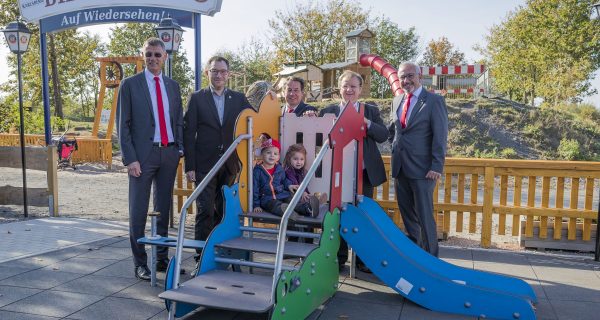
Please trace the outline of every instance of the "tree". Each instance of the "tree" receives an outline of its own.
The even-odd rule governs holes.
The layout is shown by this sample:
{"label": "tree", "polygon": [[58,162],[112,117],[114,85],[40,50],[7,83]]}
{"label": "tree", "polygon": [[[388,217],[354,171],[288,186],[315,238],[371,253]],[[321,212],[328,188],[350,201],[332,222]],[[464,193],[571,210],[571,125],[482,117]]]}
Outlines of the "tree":
{"label": "tree", "polygon": [[351,31],[369,25],[369,11],[363,9],[360,3],[350,0],[329,0],[325,3],[310,1],[306,3],[296,3],[293,9],[285,11],[279,10],[275,12],[275,18],[269,19],[269,25],[272,33],[271,39],[275,47],[275,62],[277,66],[294,59],[296,49],[298,58],[318,65],[330,62],[343,61],[345,52],[344,47],[345,35]]}
{"label": "tree", "polygon": [[447,65],[459,65],[465,63],[464,54],[457,49],[455,49],[453,44],[445,37],[442,37],[437,40],[431,40],[428,44],[425,50],[421,64],[426,66]]}
{"label": "tree", "polygon": [[[108,51],[111,56],[137,56],[141,55],[141,50],[144,42],[150,37],[157,37],[154,28],[155,24],[145,23],[128,23],[111,29],[112,33],[112,37],[108,47]],[[182,93],[182,97],[186,98],[193,90],[193,84],[194,76],[188,62],[185,50],[180,45],[180,51],[173,55],[173,68],[172,66],[173,77],[180,85]],[[133,75],[134,71],[134,65],[124,67],[126,75]]]}
{"label": "tree", "polygon": [[[414,27],[402,31],[397,24],[393,22],[387,17],[383,17],[376,19],[376,26],[372,31],[376,34],[372,46],[372,53],[379,55],[391,64],[396,67],[401,63],[405,61],[411,61],[415,59],[419,51],[419,38]],[[376,97],[391,97],[393,93],[391,91],[389,83],[383,76],[373,70],[371,84],[371,96]]]}
{"label": "tree", "polygon": [[600,67],[600,22],[590,18],[590,7],[594,1],[590,0],[528,0],[526,5],[509,14],[503,22],[492,28],[487,36],[485,46],[479,49],[484,55],[493,73],[496,90],[524,103],[533,103],[535,98],[540,97],[550,106],[563,102],[577,102],[583,97],[595,93],[590,84],[594,71]]}

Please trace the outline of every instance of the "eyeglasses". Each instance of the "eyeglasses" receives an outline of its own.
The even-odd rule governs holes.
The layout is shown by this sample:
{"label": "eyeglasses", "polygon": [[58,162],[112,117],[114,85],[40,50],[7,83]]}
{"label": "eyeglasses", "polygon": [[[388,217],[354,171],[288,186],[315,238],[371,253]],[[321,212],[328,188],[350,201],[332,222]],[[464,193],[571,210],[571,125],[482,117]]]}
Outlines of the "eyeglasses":
{"label": "eyeglasses", "polygon": [[209,71],[212,75],[216,75],[220,74],[223,75],[227,75],[229,71],[228,70],[224,70],[210,69]]}
{"label": "eyeglasses", "polygon": [[416,74],[412,73],[411,74],[399,76],[400,80],[404,80],[408,79],[409,80],[413,80],[415,78]]}
{"label": "eyeglasses", "polygon": [[145,52],[145,57],[148,57],[149,58],[153,56],[157,58],[161,58],[162,57],[162,53],[156,52],[152,53],[154,52]]}

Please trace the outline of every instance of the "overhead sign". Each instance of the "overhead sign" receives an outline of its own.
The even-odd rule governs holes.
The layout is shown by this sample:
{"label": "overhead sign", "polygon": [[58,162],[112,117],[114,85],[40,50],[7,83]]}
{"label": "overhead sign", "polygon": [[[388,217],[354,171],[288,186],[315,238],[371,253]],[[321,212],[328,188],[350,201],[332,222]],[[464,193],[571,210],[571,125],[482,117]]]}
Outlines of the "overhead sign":
{"label": "overhead sign", "polygon": [[125,6],[134,6],[153,7],[167,9],[172,9],[202,14],[211,16],[220,11],[222,0],[179,0],[175,1],[153,0],[18,0],[21,15],[27,22],[36,22],[44,18],[71,12],[87,9],[110,8],[116,10],[120,7]]}
{"label": "overhead sign", "polygon": [[153,7],[112,7],[108,8],[94,8],[59,14],[49,17],[40,20],[40,29],[42,33],[51,32],[66,29],[83,27],[83,26],[107,23],[122,23],[135,22],[158,23],[164,18],[170,17],[175,19],[180,26],[189,28],[193,27],[192,20],[193,20],[192,13],[178,10]]}

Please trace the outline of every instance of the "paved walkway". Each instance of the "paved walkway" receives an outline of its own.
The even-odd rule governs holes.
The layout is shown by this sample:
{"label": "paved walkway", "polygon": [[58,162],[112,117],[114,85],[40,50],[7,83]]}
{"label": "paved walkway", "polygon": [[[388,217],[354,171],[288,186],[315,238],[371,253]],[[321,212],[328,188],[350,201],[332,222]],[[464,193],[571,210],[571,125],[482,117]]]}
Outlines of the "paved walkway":
{"label": "paved walkway", "polygon": [[[40,219],[29,221],[0,225],[0,320],[13,320],[83,319],[87,320],[128,319],[167,319],[164,303],[156,297],[161,291],[160,286],[152,289],[147,282],[138,281],[134,276],[129,243],[124,222],[90,221],[75,219]],[[600,264],[588,255],[565,255],[442,247],[441,255],[444,260],[464,267],[496,272],[520,277],[532,285],[540,301],[537,307],[538,319],[597,319],[600,312]],[[340,288],[334,297],[310,316],[311,320],[356,319],[393,320],[404,319],[467,319],[459,316],[436,313],[422,308],[402,298],[371,275],[358,272],[358,279],[350,279],[345,271],[340,278]],[[212,310],[199,310],[184,319],[191,320],[266,319],[265,315],[254,315]],[[189,270],[193,267],[192,253],[188,252],[184,256],[183,266]]]}

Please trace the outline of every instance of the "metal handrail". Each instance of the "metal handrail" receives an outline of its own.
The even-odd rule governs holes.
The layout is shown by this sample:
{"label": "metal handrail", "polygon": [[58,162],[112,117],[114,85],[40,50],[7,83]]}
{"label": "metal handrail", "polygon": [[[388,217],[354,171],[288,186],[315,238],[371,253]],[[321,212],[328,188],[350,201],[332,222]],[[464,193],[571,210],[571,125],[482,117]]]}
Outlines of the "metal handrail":
{"label": "metal handrail", "polygon": [[237,137],[215,164],[200,183],[194,190],[190,196],[185,201],[181,210],[175,258],[175,266],[173,282],[173,289],[177,289],[179,286],[180,273],[185,227],[185,222],[188,208],[192,205],[195,200],[206,187],[219,170],[225,163],[241,142],[243,140],[247,139],[252,140],[252,134],[244,134]]}
{"label": "metal handrail", "polygon": [[287,208],[282,216],[278,235],[278,239],[274,270],[272,286],[272,292],[271,301],[275,302],[277,284],[282,270],[286,234],[289,217],[300,200],[304,191],[308,186],[310,179],[315,173],[315,172],[321,163],[327,152],[330,148],[329,144],[329,140],[326,140],[323,146],[317,155],[313,163],[307,172],[305,178],[300,185],[292,198]]}

